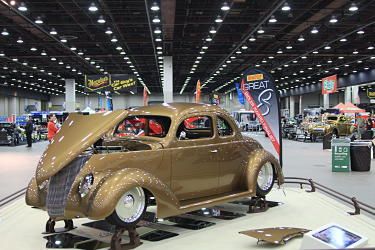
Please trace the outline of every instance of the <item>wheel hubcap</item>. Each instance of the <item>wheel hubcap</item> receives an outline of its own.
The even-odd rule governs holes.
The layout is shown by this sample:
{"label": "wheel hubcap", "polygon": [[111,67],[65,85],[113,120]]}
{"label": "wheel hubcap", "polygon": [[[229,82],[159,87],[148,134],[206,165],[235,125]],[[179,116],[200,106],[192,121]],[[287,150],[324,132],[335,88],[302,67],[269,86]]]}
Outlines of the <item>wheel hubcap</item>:
{"label": "wheel hubcap", "polygon": [[145,195],[143,189],[139,187],[136,187],[129,190],[121,197],[116,206],[115,210],[119,218],[123,221],[127,223],[131,223],[139,219],[143,212],[145,207]]}
{"label": "wheel hubcap", "polygon": [[268,190],[272,185],[273,181],[273,168],[271,164],[271,163],[267,162],[269,163],[264,164],[260,170],[258,176],[257,182],[260,189],[264,190]]}

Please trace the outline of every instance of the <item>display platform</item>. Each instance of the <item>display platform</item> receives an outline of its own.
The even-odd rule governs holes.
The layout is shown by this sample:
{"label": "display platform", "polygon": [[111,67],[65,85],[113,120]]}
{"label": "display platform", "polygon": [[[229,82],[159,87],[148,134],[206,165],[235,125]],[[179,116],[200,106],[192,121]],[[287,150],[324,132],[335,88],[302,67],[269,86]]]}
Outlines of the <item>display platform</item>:
{"label": "display platform", "polygon": [[[287,187],[283,189],[274,189],[267,198],[268,200],[280,202],[279,206],[273,207],[264,213],[247,214],[248,206],[237,203],[227,203],[216,207],[175,217],[162,221],[156,219],[153,213],[153,206],[149,209],[145,221],[142,221],[137,230],[141,237],[143,244],[136,249],[226,249],[273,249],[294,250],[299,249],[302,242],[302,238],[293,239],[285,245],[281,246],[269,245],[263,243],[257,244],[257,240],[239,233],[246,230],[270,227],[295,227],[313,230],[329,223],[336,223],[353,230],[369,238],[367,247],[375,247],[375,218],[361,214],[353,216],[348,214],[353,208],[342,204],[318,192],[308,193],[303,189]],[[47,241],[50,247],[61,248],[65,243],[68,250],[74,247],[81,249],[108,249],[112,227],[103,221],[94,223],[87,219],[80,219],[74,221],[77,228],[65,234],[43,235],[45,223],[48,218],[46,212],[26,206],[22,198],[0,210],[0,249],[46,249]],[[55,228],[62,227],[64,223],[58,222]],[[125,234],[122,239],[127,243],[128,239]]]}

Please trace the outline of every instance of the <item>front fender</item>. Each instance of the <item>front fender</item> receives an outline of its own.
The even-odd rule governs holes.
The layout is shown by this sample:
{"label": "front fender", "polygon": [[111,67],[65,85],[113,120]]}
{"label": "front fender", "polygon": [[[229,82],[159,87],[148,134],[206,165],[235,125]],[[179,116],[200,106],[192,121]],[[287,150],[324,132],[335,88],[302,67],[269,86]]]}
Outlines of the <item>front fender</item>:
{"label": "front fender", "polygon": [[263,165],[268,162],[269,162],[273,165],[278,184],[279,186],[283,184],[284,182],[284,178],[281,167],[279,162],[272,154],[265,150],[261,148],[259,149],[254,149],[249,156],[248,167],[247,167],[245,176],[246,176],[245,184],[249,192],[256,193],[256,188],[258,173]]}
{"label": "front fender", "polygon": [[134,187],[141,187],[147,189],[155,196],[157,204],[157,217],[162,218],[167,216],[177,210],[180,206],[176,197],[167,185],[163,183],[160,179],[151,174],[139,169],[129,168],[116,171],[110,174],[100,186],[96,189],[94,194],[89,203],[89,208],[87,214],[88,217],[94,219],[102,219],[107,217],[113,212],[118,201],[126,191]]}

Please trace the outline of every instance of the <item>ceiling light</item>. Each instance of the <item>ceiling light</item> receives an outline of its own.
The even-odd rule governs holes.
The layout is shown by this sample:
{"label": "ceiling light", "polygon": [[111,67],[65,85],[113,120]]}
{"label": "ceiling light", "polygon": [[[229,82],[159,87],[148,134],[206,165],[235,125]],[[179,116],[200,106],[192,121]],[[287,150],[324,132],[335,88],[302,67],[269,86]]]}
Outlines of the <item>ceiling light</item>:
{"label": "ceiling light", "polygon": [[52,56],[51,61],[56,61],[56,59],[57,58],[53,57]]}
{"label": "ceiling light", "polygon": [[161,46],[157,46],[156,49],[158,50],[162,50],[162,47]]}
{"label": "ceiling light", "polygon": [[331,48],[331,46],[327,45],[323,48],[326,50],[332,49]]}
{"label": "ceiling light", "polygon": [[290,45],[287,45],[286,48],[287,49],[291,49],[294,48]]}
{"label": "ceiling light", "polygon": [[364,61],[358,60],[357,63],[362,63]]}
{"label": "ceiling light", "polygon": [[158,27],[156,27],[154,31],[155,34],[160,34],[161,32],[160,28]]}
{"label": "ceiling light", "polygon": [[63,61],[61,61],[57,64],[62,65],[64,64]]}
{"label": "ceiling light", "polygon": [[92,12],[96,12],[98,9],[96,5],[94,4],[96,3],[91,3],[91,4],[88,9],[88,10]]}
{"label": "ceiling light", "polygon": [[340,60],[345,58],[343,56],[339,56],[338,59],[340,59]]}
{"label": "ceiling light", "polygon": [[125,51],[121,51],[120,53],[121,55],[125,55],[127,53]]}
{"label": "ceiling light", "polygon": [[359,53],[356,49],[355,51],[354,49],[353,54],[358,54]]}
{"label": "ceiling light", "polygon": [[244,44],[241,48],[244,50],[248,49],[249,48],[245,45]]}
{"label": "ceiling light", "polygon": [[262,34],[265,32],[262,27],[260,27],[257,32],[257,33]]}
{"label": "ceiling light", "polygon": [[332,63],[333,61],[332,60],[328,60],[327,63]]}
{"label": "ceiling light", "polygon": [[3,36],[8,36],[9,34],[9,33],[5,27],[1,33]]}
{"label": "ceiling light", "polygon": [[72,67],[70,65],[66,65],[66,68],[69,69]]}
{"label": "ceiling light", "polygon": [[156,38],[155,39],[156,42],[161,42],[163,40],[159,37],[158,37]]}
{"label": "ceiling light", "polygon": [[222,23],[223,21],[223,20],[219,14],[215,20],[216,23]]}
{"label": "ceiling light", "polygon": [[98,23],[103,24],[106,22],[103,16],[101,15],[97,21]]}
{"label": "ceiling light", "polygon": [[11,2],[10,0],[10,3],[13,7],[16,3],[16,1],[12,0]]}
{"label": "ceiling light", "polygon": [[1,58],[2,57],[6,56],[5,55],[5,54],[2,50],[0,53]]}
{"label": "ceiling light", "polygon": [[203,51],[198,52],[201,54],[202,54],[206,53]]}
{"label": "ceiling light", "polygon": [[274,59],[274,57],[272,56],[267,57],[270,59]]}
{"label": "ceiling light", "polygon": [[300,57],[303,59],[304,59],[308,58],[305,56]]}
{"label": "ceiling light", "polygon": [[367,70],[370,68],[368,67],[363,68],[366,70]]}
{"label": "ceiling light", "polygon": [[239,50],[235,52],[237,53],[235,54],[239,54],[243,53]]}
{"label": "ceiling light", "polygon": [[340,42],[346,42],[348,40],[346,38],[342,38],[341,37]]}
{"label": "ceiling light", "polygon": [[374,46],[370,46],[366,49],[371,50],[375,49],[374,48]]}
{"label": "ceiling light", "polygon": [[277,52],[278,54],[282,54],[283,52],[280,48]]}
{"label": "ceiling light", "polygon": [[222,11],[227,11],[231,8],[230,7],[227,2],[224,2],[221,8]]}
{"label": "ceiling light", "polygon": [[356,32],[358,33],[356,34],[362,34],[366,33],[362,30],[360,30]]}
{"label": "ceiling light", "polygon": [[30,50],[33,51],[37,51],[37,48],[33,47],[31,47]]}
{"label": "ceiling light", "polygon": [[303,36],[301,34],[298,39],[298,41],[302,42],[303,41],[305,40]]}
{"label": "ceiling light", "polygon": [[18,10],[24,12],[28,10],[24,2],[21,2],[18,8]]}
{"label": "ceiling light", "polygon": [[151,7],[152,12],[153,11],[157,11],[161,9],[160,8],[156,2],[153,2],[152,6]]}
{"label": "ceiling light", "polygon": [[160,19],[158,16],[155,16],[152,21],[154,23],[160,23],[161,20]]}
{"label": "ceiling light", "polygon": [[73,47],[70,48],[71,51],[76,51],[77,49],[77,48],[73,46]]}
{"label": "ceiling light", "polygon": [[319,32],[317,28],[315,27],[313,27],[311,31],[312,34],[317,34]]}
{"label": "ceiling light", "polygon": [[23,43],[23,41],[21,37],[19,37],[17,41],[17,43],[21,43],[19,44]]}
{"label": "ceiling light", "polygon": [[290,11],[291,9],[291,8],[288,4],[286,1],[281,9],[283,11]]}
{"label": "ceiling light", "polygon": [[348,67],[351,65],[346,64],[343,66]]}
{"label": "ceiling light", "polygon": [[320,52],[316,51],[311,52],[314,54],[318,54]]}
{"label": "ceiling light", "polygon": [[111,35],[113,33],[110,27],[107,27],[106,32],[105,30],[105,34]]}
{"label": "ceiling light", "polygon": [[122,49],[122,47],[121,46],[117,46],[116,49],[117,50],[121,51]]}
{"label": "ceiling light", "polygon": [[331,23],[337,23],[338,22],[338,18],[337,20],[336,16],[333,15],[329,21]]}
{"label": "ceiling light", "polygon": [[202,49],[208,49],[208,46],[203,46]]}
{"label": "ceiling light", "polygon": [[89,61],[91,58],[89,57],[85,57],[85,60]]}
{"label": "ceiling light", "polygon": [[212,34],[215,34],[217,32],[214,27],[211,27],[210,31],[208,31]]}
{"label": "ceiling light", "polygon": [[81,51],[80,50],[77,54],[81,56],[85,54]]}
{"label": "ceiling light", "polygon": [[38,16],[35,21],[36,24],[43,24],[43,21],[40,16]]}
{"label": "ceiling light", "polygon": [[349,11],[354,12],[358,10],[358,9],[357,5],[353,2],[352,2],[349,8]]}
{"label": "ceiling light", "polygon": [[276,23],[277,21],[277,20],[273,14],[269,20],[270,23]]}

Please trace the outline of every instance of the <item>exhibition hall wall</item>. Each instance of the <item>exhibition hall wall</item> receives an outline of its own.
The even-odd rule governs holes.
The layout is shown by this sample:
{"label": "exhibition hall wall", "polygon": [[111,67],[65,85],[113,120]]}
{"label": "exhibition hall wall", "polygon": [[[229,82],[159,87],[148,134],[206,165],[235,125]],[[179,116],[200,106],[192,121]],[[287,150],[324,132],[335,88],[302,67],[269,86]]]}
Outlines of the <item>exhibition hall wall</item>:
{"label": "exhibition hall wall", "polygon": [[42,102],[41,100],[26,98],[14,96],[4,96],[0,95],[0,116],[9,116],[14,114],[16,115],[20,115],[25,114],[25,108],[29,105],[35,105],[37,109],[37,110],[41,110],[42,106]]}

